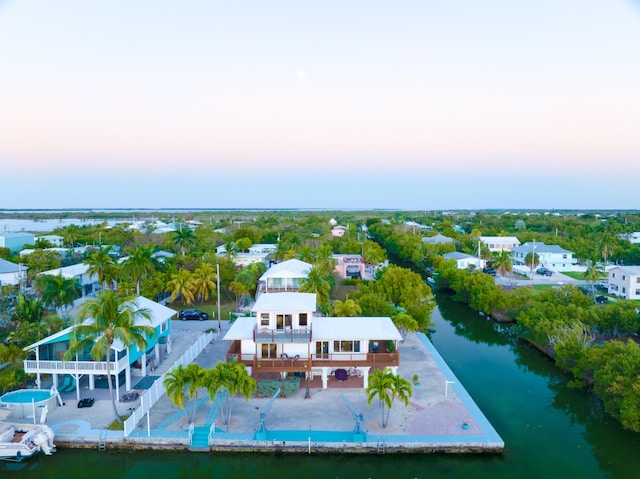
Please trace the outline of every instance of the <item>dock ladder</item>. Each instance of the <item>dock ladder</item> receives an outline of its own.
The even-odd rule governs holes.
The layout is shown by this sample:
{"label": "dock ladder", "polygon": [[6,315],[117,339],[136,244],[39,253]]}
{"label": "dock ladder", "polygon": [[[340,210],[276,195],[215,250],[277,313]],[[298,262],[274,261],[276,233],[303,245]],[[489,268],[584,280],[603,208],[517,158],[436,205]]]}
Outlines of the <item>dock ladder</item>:
{"label": "dock ladder", "polygon": [[106,431],[102,431],[99,438],[98,450],[101,451],[105,451],[106,449],[106,443],[107,435]]}
{"label": "dock ladder", "polygon": [[384,440],[382,440],[378,439],[377,446],[377,453],[380,454],[384,454],[386,448]]}

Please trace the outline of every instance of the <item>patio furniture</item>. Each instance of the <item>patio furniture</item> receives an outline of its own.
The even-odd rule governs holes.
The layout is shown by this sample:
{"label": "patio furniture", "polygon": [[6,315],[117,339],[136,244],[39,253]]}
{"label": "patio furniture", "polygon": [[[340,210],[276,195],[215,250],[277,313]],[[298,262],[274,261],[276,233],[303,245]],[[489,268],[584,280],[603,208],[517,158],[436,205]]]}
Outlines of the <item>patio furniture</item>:
{"label": "patio furniture", "polygon": [[337,369],[335,372],[335,376],[337,380],[341,381],[345,381],[348,379],[349,375],[349,373],[344,369]]}

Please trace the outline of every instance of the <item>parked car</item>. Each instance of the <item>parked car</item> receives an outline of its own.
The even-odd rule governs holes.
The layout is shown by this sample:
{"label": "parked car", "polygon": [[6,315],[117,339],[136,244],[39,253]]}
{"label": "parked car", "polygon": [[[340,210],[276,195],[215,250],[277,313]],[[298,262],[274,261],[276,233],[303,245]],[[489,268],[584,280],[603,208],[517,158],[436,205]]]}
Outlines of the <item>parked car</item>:
{"label": "parked car", "polygon": [[496,276],[496,270],[492,268],[488,268],[484,267],[482,271],[487,274],[491,275],[492,276]]}
{"label": "parked car", "polygon": [[210,319],[208,313],[204,312],[194,309],[186,309],[188,310],[183,310],[179,312],[179,319],[184,321],[185,320],[199,320],[201,321]]}
{"label": "parked car", "polygon": [[603,295],[600,295],[595,298],[595,302],[598,304],[603,304],[607,302],[608,301],[608,297]]}
{"label": "parked car", "polygon": [[553,274],[553,272],[547,268],[541,267],[536,270],[536,273],[540,275],[548,276],[552,276]]}

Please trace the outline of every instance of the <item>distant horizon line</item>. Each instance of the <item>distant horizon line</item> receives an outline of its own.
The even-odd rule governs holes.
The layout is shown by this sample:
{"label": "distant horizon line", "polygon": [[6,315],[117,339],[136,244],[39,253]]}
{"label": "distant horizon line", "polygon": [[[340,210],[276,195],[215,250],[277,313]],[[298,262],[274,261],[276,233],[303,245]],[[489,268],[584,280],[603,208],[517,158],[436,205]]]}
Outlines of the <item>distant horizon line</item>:
{"label": "distant horizon line", "polygon": [[395,211],[412,212],[448,212],[452,211],[469,212],[480,212],[484,211],[501,212],[509,212],[513,211],[524,212],[538,212],[542,211],[565,212],[639,212],[637,208],[524,208],[520,207],[516,208],[435,208],[428,209],[424,208],[309,208],[279,207],[267,208],[263,207],[231,208],[205,208],[201,207],[187,208],[171,208],[167,207],[151,208],[146,207],[136,208],[123,208],[26,208],[22,209],[14,208],[0,208],[0,214],[25,213],[39,213],[98,212],[102,213],[117,212],[201,212],[212,211],[219,212],[224,211],[245,212],[294,211],[370,211],[391,212]]}

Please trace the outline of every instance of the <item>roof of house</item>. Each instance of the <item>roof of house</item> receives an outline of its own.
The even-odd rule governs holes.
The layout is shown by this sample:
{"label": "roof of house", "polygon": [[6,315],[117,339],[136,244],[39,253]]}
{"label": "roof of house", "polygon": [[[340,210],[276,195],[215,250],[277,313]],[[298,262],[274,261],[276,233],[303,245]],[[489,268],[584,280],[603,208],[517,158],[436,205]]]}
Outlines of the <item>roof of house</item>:
{"label": "roof of house", "polygon": [[640,266],[634,265],[630,265],[628,266],[618,266],[613,268],[608,272],[616,271],[614,270],[619,270],[631,276],[640,276]]}
{"label": "roof of house", "polygon": [[[571,251],[564,249],[557,245],[547,245],[542,242],[535,242],[535,252],[538,254],[574,254]],[[519,246],[512,248],[512,252],[526,253],[530,253],[534,248],[534,242],[527,242]]]}
{"label": "roof of house", "polygon": [[401,340],[402,337],[398,330],[389,317],[317,317],[313,319],[312,326],[314,340],[327,340],[334,339],[357,340]]}
{"label": "roof of house", "polygon": [[[141,296],[124,304],[134,303],[136,309],[145,309],[149,311],[150,321],[142,317],[136,317],[135,325],[147,325],[155,328],[176,314],[176,311],[172,309]],[[41,345],[51,343],[67,335],[72,331],[74,326],[71,326],[45,338],[24,348],[25,351],[34,349]],[[117,340],[112,344],[112,349],[119,351],[125,349],[123,343]],[[90,319],[86,319],[84,323],[92,321]]]}
{"label": "roof of house", "polygon": [[51,270],[45,271],[38,274],[60,275],[68,279],[76,277],[82,275],[86,273],[90,267],[88,264],[82,263],[72,265]]}
{"label": "roof of house", "polygon": [[453,243],[455,240],[439,233],[435,235],[430,237],[424,237],[422,238],[422,242],[430,244],[449,243]]}
{"label": "roof of house", "polygon": [[480,240],[486,243],[489,242],[493,244],[521,244],[517,237],[511,236],[480,236]]}
{"label": "roof of house", "polygon": [[297,259],[292,259],[279,263],[275,264],[268,269],[260,278],[261,281],[270,278],[306,278],[313,265]]}
{"label": "roof of house", "polygon": [[[403,338],[389,317],[314,317],[312,323],[313,341],[322,340],[399,340]],[[228,341],[253,339],[253,332],[256,322],[256,317],[241,317],[236,319],[223,339]]]}
{"label": "roof of house", "polygon": [[316,293],[283,292],[276,293],[264,293],[259,296],[252,308],[252,312],[281,311],[310,311],[312,312],[316,310]]}
{"label": "roof of house", "polygon": [[460,252],[451,252],[442,255],[444,259],[448,260],[449,259],[459,260],[464,259],[478,259],[476,256]]}
{"label": "roof of house", "polygon": [[7,273],[13,273],[18,272],[22,270],[26,270],[27,268],[23,266],[18,265],[4,259],[0,258],[0,274]]}
{"label": "roof of house", "polygon": [[35,238],[35,235],[31,233],[23,232],[3,232],[5,233],[0,233],[0,237],[7,238],[21,238],[26,237]]}

